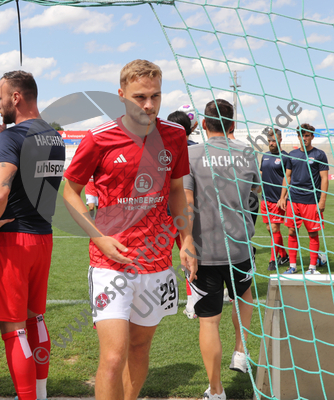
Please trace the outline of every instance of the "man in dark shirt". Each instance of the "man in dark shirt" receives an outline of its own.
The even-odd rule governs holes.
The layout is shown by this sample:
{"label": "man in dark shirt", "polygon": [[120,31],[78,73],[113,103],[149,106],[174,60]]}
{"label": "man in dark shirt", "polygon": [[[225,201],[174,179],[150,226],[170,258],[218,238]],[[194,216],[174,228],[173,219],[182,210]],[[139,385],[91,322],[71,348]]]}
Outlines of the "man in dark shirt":
{"label": "man in dark shirt", "polygon": [[[281,196],[278,205],[284,210],[286,210],[286,221],[285,225],[289,228],[289,236],[288,243],[290,258],[290,268],[284,273],[288,274],[297,273],[296,262],[298,243],[296,232],[300,227],[303,221],[308,232],[310,240],[310,262],[309,269],[306,274],[320,273],[316,270],[319,248],[319,240],[318,231],[324,227],[323,220],[323,216],[328,188],[328,162],[326,154],[323,151],[312,146],[315,128],[308,124],[302,124],[297,130],[298,135],[301,145],[300,149],[293,150],[289,153],[289,157],[286,168],[286,179],[283,180]],[[287,185],[291,188],[287,194]]]}
{"label": "man in dark shirt", "polygon": [[[54,213],[58,187],[62,179],[65,157],[65,146],[60,134],[41,119],[37,106],[37,85],[32,75],[23,71],[15,71],[4,74],[0,81],[0,110],[3,120],[2,130],[0,134],[0,302],[0,328],[5,345],[7,361],[17,394],[20,400],[46,399],[46,382],[48,374],[50,347],[50,338],[43,317],[45,313],[48,275],[51,261],[52,243],[51,217]],[[16,123],[6,130],[6,124]],[[29,334],[27,339],[25,328]]]}
{"label": "man in dark shirt", "polygon": [[277,265],[283,265],[290,260],[283,246],[283,240],[280,229],[280,225],[284,222],[285,211],[277,207],[277,203],[280,198],[284,173],[283,168],[286,168],[288,158],[283,156],[288,154],[281,148],[282,138],[280,129],[275,129],[275,135],[272,129],[270,129],[267,136],[270,151],[266,153],[262,158],[260,169],[263,183],[263,191],[261,205],[261,211],[263,220],[270,235],[272,235],[271,246],[271,256],[268,268],[269,272],[276,270],[276,261],[277,253],[279,253],[279,257],[277,260]]}

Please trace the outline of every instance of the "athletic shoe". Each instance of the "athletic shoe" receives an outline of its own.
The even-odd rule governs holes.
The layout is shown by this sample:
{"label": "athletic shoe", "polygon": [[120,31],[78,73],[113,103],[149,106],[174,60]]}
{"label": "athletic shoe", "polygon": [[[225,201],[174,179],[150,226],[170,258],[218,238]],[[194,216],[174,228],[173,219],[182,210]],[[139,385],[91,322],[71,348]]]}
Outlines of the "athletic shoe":
{"label": "athletic shoe", "polygon": [[297,268],[294,268],[290,267],[284,272],[282,273],[285,274],[293,274],[297,272]]}
{"label": "athletic shoe", "polygon": [[277,260],[277,264],[279,265],[283,265],[289,262],[289,257],[287,254],[285,257],[281,257],[280,254]]}
{"label": "athletic shoe", "polygon": [[269,262],[269,265],[267,269],[269,271],[275,271],[276,269],[275,261],[273,260]]}
{"label": "athletic shoe", "polygon": [[246,355],[247,354],[236,351],[235,351],[232,356],[231,364],[230,364],[229,368],[232,370],[244,373],[248,372],[247,371]]}
{"label": "athletic shoe", "polygon": [[186,307],[183,311],[184,314],[190,319],[196,319],[197,317],[197,315],[195,313],[194,309],[193,309],[189,311],[188,311]]}
{"label": "athletic shoe", "polygon": [[230,302],[230,303],[234,301],[229,297],[228,289],[226,288],[225,287],[224,292],[223,302],[226,303]]}
{"label": "athletic shoe", "polygon": [[320,272],[313,268],[309,268],[308,271],[305,272],[306,275],[311,275],[309,274],[316,275],[322,274]]}
{"label": "athletic shoe", "polygon": [[318,255],[316,267],[317,265],[317,267],[325,265],[327,263],[327,259],[326,254],[319,252]]}
{"label": "athletic shoe", "polygon": [[210,391],[210,384],[208,388],[204,393],[203,398],[203,400],[226,400],[226,395],[223,388],[223,392],[220,394],[216,394],[212,395]]}

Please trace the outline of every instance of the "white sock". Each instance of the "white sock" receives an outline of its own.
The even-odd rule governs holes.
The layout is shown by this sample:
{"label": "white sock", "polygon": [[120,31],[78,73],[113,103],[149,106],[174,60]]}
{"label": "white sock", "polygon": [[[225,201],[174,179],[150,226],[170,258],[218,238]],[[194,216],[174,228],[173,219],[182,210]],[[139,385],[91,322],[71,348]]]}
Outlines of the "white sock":
{"label": "white sock", "polygon": [[187,296],[187,301],[186,308],[189,312],[190,311],[194,308],[192,296],[190,295]]}
{"label": "white sock", "polygon": [[296,263],[290,263],[290,267],[294,269],[296,269]]}
{"label": "white sock", "polygon": [[309,269],[314,269],[315,270],[316,269],[316,265],[309,265]]}
{"label": "white sock", "polygon": [[36,379],[36,391],[37,399],[43,400],[41,399],[47,399],[47,389],[46,391],[47,378],[45,379]]}

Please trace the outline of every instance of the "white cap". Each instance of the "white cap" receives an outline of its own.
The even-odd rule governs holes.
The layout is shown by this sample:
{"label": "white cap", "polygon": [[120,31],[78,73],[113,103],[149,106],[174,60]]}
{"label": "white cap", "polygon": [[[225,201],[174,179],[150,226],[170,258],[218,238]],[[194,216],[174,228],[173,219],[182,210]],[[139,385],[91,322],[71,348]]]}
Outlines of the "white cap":
{"label": "white cap", "polygon": [[183,105],[177,109],[179,110],[177,111],[182,111],[186,113],[190,119],[191,123],[191,128],[193,128],[193,127],[197,121],[196,118],[195,112],[192,106],[193,105]]}

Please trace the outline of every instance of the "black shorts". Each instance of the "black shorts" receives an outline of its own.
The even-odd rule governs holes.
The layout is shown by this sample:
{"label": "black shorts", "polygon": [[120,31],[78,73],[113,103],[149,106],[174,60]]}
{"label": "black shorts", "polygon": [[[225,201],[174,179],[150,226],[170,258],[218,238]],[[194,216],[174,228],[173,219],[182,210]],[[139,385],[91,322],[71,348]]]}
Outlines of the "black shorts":
{"label": "black shorts", "polygon": [[[223,265],[221,266],[199,266],[196,279],[190,284],[192,292],[192,297],[194,302],[195,312],[199,317],[209,317],[217,315],[221,313],[223,305],[224,289],[224,281],[228,291],[230,299],[234,299],[234,296],[229,265]],[[241,297],[251,285],[253,273],[256,271],[255,262],[249,259],[241,263],[237,264],[233,267],[234,284],[235,285],[237,296]]]}

